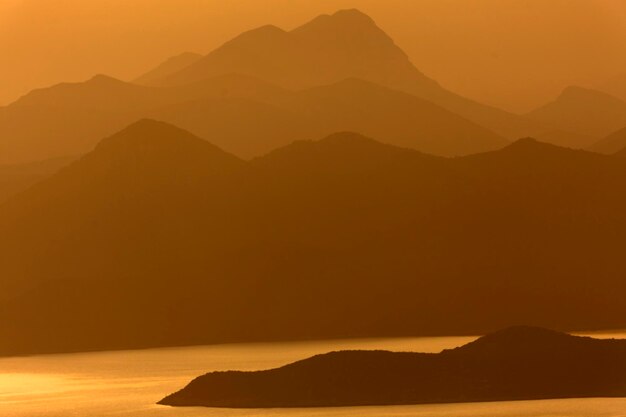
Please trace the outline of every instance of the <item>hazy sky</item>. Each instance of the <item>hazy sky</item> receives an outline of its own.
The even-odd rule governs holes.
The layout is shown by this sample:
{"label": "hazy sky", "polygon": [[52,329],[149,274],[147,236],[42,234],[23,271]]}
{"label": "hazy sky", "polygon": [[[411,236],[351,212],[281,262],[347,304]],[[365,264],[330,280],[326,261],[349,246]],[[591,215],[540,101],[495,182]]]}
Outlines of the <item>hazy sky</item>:
{"label": "hazy sky", "polygon": [[0,104],[6,104],[33,88],[45,86],[58,82],[83,80],[96,73],[104,73],[123,79],[133,78],[165,58],[186,51],[206,53],[242,31],[269,23],[288,29],[299,25],[320,13],[331,13],[340,8],[356,7],[367,13],[405,49],[418,68],[452,90],[488,103],[514,110],[525,110],[552,97],[568,84],[591,84],[626,71],[626,0],[228,0],[0,0]]}

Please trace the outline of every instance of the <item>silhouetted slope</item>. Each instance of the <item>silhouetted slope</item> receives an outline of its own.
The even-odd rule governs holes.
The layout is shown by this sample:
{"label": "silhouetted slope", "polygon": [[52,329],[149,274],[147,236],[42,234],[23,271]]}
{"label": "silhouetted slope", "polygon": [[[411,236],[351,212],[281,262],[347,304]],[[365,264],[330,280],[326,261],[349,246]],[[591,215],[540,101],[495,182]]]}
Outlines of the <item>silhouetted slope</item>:
{"label": "silhouetted slope", "polygon": [[572,336],[539,328],[514,327],[491,334],[459,348],[435,354],[377,351],[343,351],[320,355],[275,369],[255,372],[213,372],[197,378],[183,389],[164,398],[159,403],[165,405],[246,408],[358,406],[546,399],[550,398],[615,397],[626,396],[626,340],[602,340]]}
{"label": "silhouetted slope", "polygon": [[184,84],[227,73],[239,73],[251,75],[293,89],[302,89],[336,82],[346,78],[360,78],[385,85],[402,80],[416,80],[435,89],[436,83],[419,73],[410,63],[405,53],[367,16],[356,10],[344,10],[331,15],[323,15],[290,32],[268,25],[244,33],[214,51],[197,63],[163,80],[167,84]]}
{"label": "silhouetted slope", "polygon": [[38,182],[50,176],[76,159],[71,157],[62,157],[25,164],[9,165],[0,166],[0,204],[10,197],[28,188]]}
{"label": "silhouetted slope", "polygon": [[62,83],[51,87],[34,90],[14,102],[10,107],[46,107],[61,106],[65,108],[77,108],[86,107],[91,109],[106,110],[111,111],[114,107],[119,113],[145,104],[146,98],[146,93],[157,91],[150,88],[127,83],[105,75],[97,75],[84,82],[72,83]]}
{"label": "silhouetted slope", "polygon": [[573,86],[566,88],[556,100],[528,113],[527,116],[554,128],[594,137],[601,138],[617,130],[626,126],[626,102],[602,92]]}
{"label": "silhouetted slope", "polygon": [[161,85],[180,85],[223,74],[234,73],[247,74],[292,89],[304,89],[334,83],[347,78],[358,78],[410,93],[439,105],[495,132],[506,137],[514,138],[542,131],[541,126],[516,115],[471,101],[446,90],[433,80],[425,76],[409,61],[408,57],[372,19],[358,10],[340,10],[332,15],[323,15],[289,32],[273,26],[265,26],[243,33],[207,55],[196,63],[163,79]]}
{"label": "silhouetted slope", "polygon": [[52,158],[67,155],[86,153],[103,137],[121,129],[141,117],[145,109],[168,103],[168,98],[155,89],[126,83],[106,76],[96,76],[84,83],[66,83],[43,89],[33,91],[7,107],[0,114],[0,163],[15,163]]}
{"label": "silhouetted slope", "polygon": [[626,197],[614,191],[626,187],[626,167],[620,158],[561,148],[525,139],[498,151],[450,160],[380,143],[353,133],[340,133],[318,141],[300,141],[245,163],[178,129],[153,122],[145,122],[104,142],[78,162],[0,206],[0,311],[1,353],[8,354],[281,339],[479,333],[521,322],[563,329],[623,327],[626,310],[621,296],[626,290],[621,250],[626,242]]}
{"label": "silhouetted slope", "polygon": [[134,83],[144,85],[152,85],[155,81],[168,76],[189,66],[201,59],[202,55],[190,52],[186,52],[170,58],[163,62],[153,69],[133,80]]}
{"label": "silhouetted slope", "polygon": [[497,135],[440,107],[410,95],[356,79],[349,79],[334,84],[293,93],[276,92],[259,100],[260,94],[255,99],[234,97],[212,98],[167,106],[150,113],[152,117],[180,125],[201,136],[215,138],[215,143],[221,147],[244,157],[258,156],[296,140],[325,136],[340,131],[354,131],[396,145],[445,156],[469,154],[503,147],[507,142]]}
{"label": "silhouetted slope", "polygon": [[[35,90],[9,106],[0,109],[0,162],[11,163],[51,158],[61,155],[86,153],[104,136],[109,135],[140,118],[153,117],[161,109],[179,105],[183,107],[192,101],[214,99],[233,99],[244,98],[262,103],[282,99],[287,92],[279,88],[249,77],[226,75],[190,85],[167,89],[147,87],[127,83],[104,76],[97,76],[83,83],[61,84],[45,89]],[[271,140],[262,136],[260,140]],[[226,134],[230,126],[225,126]]]}
{"label": "silhouetted slope", "polygon": [[64,84],[33,92],[5,109],[4,116],[0,111],[0,150],[0,161],[8,161],[86,153],[101,138],[140,118],[152,118],[175,124],[199,136],[211,138],[219,147],[243,157],[259,156],[295,140],[321,137],[338,131],[353,130],[398,145],[443,155],[459,155],[489,150],[504,146],[506,142],[495,134],[429,102],[372,83],[351,79],[328,86],[295,93],[248,76],[231,74],[203,80],[192,84],[167,88],[156,88],[134,85],[100,75],[84,83]]}
{"label": "silhouetted slope", "polygon": [[604,154],[614,154],[620,151],[626,147],[626,127],[614,132],[596,143],[590,147],[590,150]]}
{"label": "silhouetted slope", "polygon": [[[161,122],[142,120],[101,141],[93,151],[51,177],[2,205],[1,239],[3,271],[0,286],[3,290],[1,313],[13,316],[5,327],[22,335],[11,344],[17,352],[47,346],[44,350],[69,351],[105,346],[117,347],[123,338],[134,344],[161,344],[172,336],[165,336],[160,342],[154,339],[157,332],[148,329],[166,325],[167,316],[155,311],[168,295],[179,291],[171,288],[163,288],[165,275],[172,276],[178,271],[188,279],[182,258],[194,256],[194,243],[199,251],[207,249],[198,233],[223,233],[217,223],[212,230],[204,226],[203,216],[210,217],[220,202],[210,199],[210,194],[219,190],[221,177],[237,171],[244,162],[185,131]],[[21,251],[21,260],[35,256],[40,262],[28,265],[7,261]],[[228,225],[229,219],[214,219]],[[134,332],[150,335],[137,337]]]}

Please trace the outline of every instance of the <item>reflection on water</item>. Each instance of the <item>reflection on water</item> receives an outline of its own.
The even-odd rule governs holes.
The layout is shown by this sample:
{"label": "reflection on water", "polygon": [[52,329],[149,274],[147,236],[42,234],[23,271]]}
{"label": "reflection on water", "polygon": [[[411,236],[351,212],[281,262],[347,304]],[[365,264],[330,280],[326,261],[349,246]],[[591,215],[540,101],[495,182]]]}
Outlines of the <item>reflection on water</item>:
{"label": "reflection on water", "polygon": [[[223,410],[196,408],[175,409],[154,404],[166,394],[181,388],[194,377],[209,371],[234,369],[245,370],[268,369],[331,350],[358,349],[383,349],[401,351],[439,352],[443,349],[455,347],[471,341],[472,337],[443,337],[437,338],[344,340],[263,344],[239,344],[181,348],[39,356],[0,359],[0,417],[64,417],[68,416],[173,417],[254,417],[356,416],[371,417],[387,416],[394,417],[519,417],[523,416],[542,417],[626,417],[626,399],[592,399],[418,406],[279,410]],[[612,333],[606,337],[626,337],[626,333]]]}

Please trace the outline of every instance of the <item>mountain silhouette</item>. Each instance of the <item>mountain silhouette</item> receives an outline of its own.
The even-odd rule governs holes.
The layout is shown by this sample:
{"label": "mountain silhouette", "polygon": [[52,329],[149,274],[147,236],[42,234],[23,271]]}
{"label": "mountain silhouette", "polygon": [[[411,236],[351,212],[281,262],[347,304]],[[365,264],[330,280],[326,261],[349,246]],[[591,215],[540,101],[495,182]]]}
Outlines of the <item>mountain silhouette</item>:
{"label": "mountain silhouette", "polygon": [[605,154],[614,154],[626,148],[626,126],[625,128],[620,129],[597,142],[592,146],[589,149],[593,151]]}
{"label": "mountain silhouette", "polygon": [[97,76],[83,83],[64,84],[32,92],[5,109],[4,117],[0,119],[0,130],[2,134],[0,161],[11,162],[87,153],[103,137],[141,118],[157,119],[180,126],[202,137],[211,138],[216,145],[241,157],[256,157],[296,140],[320,137],[339,131],[352,130],[398,145],[443,155],[460,155],[490,150],[504,146],[507,142],[492,132],[435,105],[410,95],[356,79],[345,80],[331,85],[298,92],[292,92],[251,77],[231,74],[208,79],[192,84],[167,88],[146,87],[127,83],[104,76]]}
{"label": "mountain silhouette", "polygon": [[[556,100],[530,112],[526,116],[558,129],[590,136],[597,140],[617,130],[626,126],[626,102],[605,93],[598,91],[573,86],[565,89]],[[587,146],[593,145],[591,141]]]}
{"label": "mountain silhouette", "polygon": [[602,340],[585,337],[578,337],[539,328],[521,326],[498,331],[461,347],[436,354],[378,351],[340,351],[315,356],[275,369],[251,372],[213,372],[197,378],[181,390],[162,399],[159,404],[175,406],[196,406],[242,408],[320,407],[389,405],[549,399],[555,398],[626,397],[626,340]]}
{"label": "mountain silhouette", "polygon": [[164,123],[143,120],[104,140],[80,160],[0,205],[0,325],[2,354],[56,352],[284,339],[445,334],[479,334],[517,322],[566,329],[622,328],[626,311],[621,298],[626,267],[620,260],[626,234],[626,199],[614,191],[626,186],[626,168],[621,158],[567,149],[525,138],[499,150],[464,157],[444,158],[390,145],[345,131],[320,140],[297,141],[246,163],[187,132]]}
{"label": "mountain silhouette", "polygon": [[323,136],[339,131],[354,131],[386,141],[397,146],[407,147],[434,154],[449,156],[463,155],[501,148],[509,143],[499,136],[483,128],[436,105],[408,94],[396,91],[357,79],[348,79],[331,85],[314,88],[300,92],[288,107],[300,110],[305,114],[315,115],[316,124],[323,126]]}
{"label": "mountain silhouette", "polygon": [[155,68],[135,79],[133,82],[137,84],[146,85],[150,85],[155,82],[155,81],[168,76],[189,66],[201,59],[202,55],[190,52],[186,52],[170,58],[160,64]]}
{"label": "mountain silhouette", "polygon": [[226,43],[195,63],[154,83],[156,85],[181,85],[224,74],[236,73],[249,75],[291,89],[297,90],[335,83],[347,78],[358,78],[412,94],[437,104],[501,135],[511,139],[544,131],[540,125],[516,115],[466,99],[445,89],[419,71],[410,61],[405,52],[401,50],[387,34],[380,29],[370,17],[355,9],[337,11],[334,15],[323,15],[289,32],[274,26],[264,26],[244,33]]}
{"label": "mountain silhouette", "polygon": [[145,109],[167,103],[170,100],[155,89],[126,83],[106,76],[98,75],[83,83],[64,83],[48,88],[33,91],[0,111],[0,164],[19,163],[47,159],[69,155],[80,155],[89,151],[103,137],[121,129],[140,118]]}

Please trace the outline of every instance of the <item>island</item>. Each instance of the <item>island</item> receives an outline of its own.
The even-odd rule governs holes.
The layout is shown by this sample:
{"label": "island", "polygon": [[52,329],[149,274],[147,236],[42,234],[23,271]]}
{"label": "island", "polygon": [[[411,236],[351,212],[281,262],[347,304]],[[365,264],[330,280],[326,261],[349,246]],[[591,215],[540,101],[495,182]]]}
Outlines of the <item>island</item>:
{"label": "island", "polygon": [[597,397],[626,397],[626,340],[604,339],[575,336],[541,328],[518,326],[494,332],[463,346],[438,353],[394,352],[384,351],[339,351],[315,356],[275,369],[250,372],[233,371],[208,373],[195,379],[181,390],[162,399],[159,404],[173,406],[200,406],[226,408],[272,408],[395,405]]}

